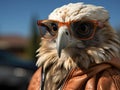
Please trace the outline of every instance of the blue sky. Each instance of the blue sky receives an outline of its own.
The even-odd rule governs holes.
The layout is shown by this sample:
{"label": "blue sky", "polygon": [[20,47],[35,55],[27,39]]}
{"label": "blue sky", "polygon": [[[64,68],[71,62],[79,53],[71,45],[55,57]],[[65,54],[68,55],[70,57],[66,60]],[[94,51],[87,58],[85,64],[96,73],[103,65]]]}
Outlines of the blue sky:
{"label": "blue sky", "polygon": [[87,4],[91,4],[98,5],[102,6],[109,11],[110,15],[110,21],[111,25],[115,28],[119,26],[120,28],[120,0],[0,0],[0,35],[9,35],[9,34],[25,36],[29,36],[30,32],[30,28],[31,18],[34,14],[35,15],[40,19],[47,19],[48,15],[56,8],[61,6],[65,4],[79,2],[83,2]]}

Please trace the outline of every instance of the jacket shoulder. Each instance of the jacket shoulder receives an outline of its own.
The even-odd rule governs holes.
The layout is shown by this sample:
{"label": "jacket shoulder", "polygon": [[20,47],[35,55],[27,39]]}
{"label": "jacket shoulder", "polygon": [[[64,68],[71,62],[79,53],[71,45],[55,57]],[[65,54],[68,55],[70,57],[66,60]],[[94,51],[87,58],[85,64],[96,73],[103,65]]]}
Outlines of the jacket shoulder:
{"label": "jacket shoulder", "polygon": [[120,90],[120,70],[119,70],[116,68],[111,67],[111,68],[108,69],[102,72],[100,78],[99,77],[98,82],[97,89],[99,90],[99,88],[102,88],[104,90]]}
{"label": "jacket shoulder", "polygon": [[37,70],[32,77],[29,84],[28,89],[29,90],[39,90],[40,88],[40,86],[41,82],[40,84],[41,80],[41,74],[42,68],[41,67],[38,69]]}
{"label": "jacket shoulder", "polygon": [[92,67],[85,71],[83,71],[80,69],[73,70],[73,72],[71,71],[70,75],[69,75],[64,84],[62,88],[62,90],[72,90],[70,89],[75,90],[120,90],[120,71],[119,64],[120,66],[119,62],[118,64],[111,65],[113,64],[109,63],[111,64],[107,63],[103,63],[103,64],[96,65]]}

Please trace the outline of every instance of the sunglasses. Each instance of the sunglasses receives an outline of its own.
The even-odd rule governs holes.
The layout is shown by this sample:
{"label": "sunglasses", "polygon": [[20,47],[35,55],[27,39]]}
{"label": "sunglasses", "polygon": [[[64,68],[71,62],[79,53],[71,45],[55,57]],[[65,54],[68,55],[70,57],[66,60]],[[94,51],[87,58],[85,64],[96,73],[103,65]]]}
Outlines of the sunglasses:
{"label": "sunglasses", "polygon": [[67,26],[68,29],[70,34],[76,38],[82,40],[88,40],[93,38],[97,29],[97,27],[102,27],[104,26],[100,26],[100,25],[99,21],[95,20],[83,20],[77,21],[65,22],[61,22],[53,20],[38,20],[38,21],[37,23],[40,29],[40,32],[41,36],[45,38],[46,31],[49,32],[52,37],[50,38],[54,38],[57,37],[58,33],[59,27],[63,26]]}

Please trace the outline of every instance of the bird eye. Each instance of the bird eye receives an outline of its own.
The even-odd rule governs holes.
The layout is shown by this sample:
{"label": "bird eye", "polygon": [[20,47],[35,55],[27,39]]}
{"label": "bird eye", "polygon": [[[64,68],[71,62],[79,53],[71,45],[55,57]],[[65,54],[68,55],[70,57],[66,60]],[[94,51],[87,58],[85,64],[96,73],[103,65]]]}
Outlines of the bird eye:
{"label": "bird eye", "polygon": [[58,25],[56,23],[52,22],[51,24],[50,22],[50,29],[49,33],[53,36],[55,36],[58,30]]}
{"label": "bird eye", "polygon": [[82,22],[78,21],[79,22],[75,22],[73,25],[73,32],[76,37],[82,39],[86,39],[92,36],[94,32],[95,27],[94,23],[87,21]]}
{"label": "bird eye", "polygon": [[58,27],[55,23],[51,23],[52,30],[55,32],[58,30]]}
{"label": "bird eye", "polygon": [[91,24],[89,23],[81,23],[80,26],[79,24],[77,29],[79,30],[75,31],[79,34],[85,35],[89,33],[91,28]]}

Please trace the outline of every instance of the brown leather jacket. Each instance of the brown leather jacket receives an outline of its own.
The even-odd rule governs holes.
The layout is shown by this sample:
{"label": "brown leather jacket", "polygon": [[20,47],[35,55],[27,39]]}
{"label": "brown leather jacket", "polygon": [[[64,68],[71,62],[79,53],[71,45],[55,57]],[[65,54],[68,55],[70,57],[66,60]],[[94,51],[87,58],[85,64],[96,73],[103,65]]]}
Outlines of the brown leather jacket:
{"label": "brown leather jacket", "polygon": [[[113,59],[108,62],[105,62],[101,64],[96,65],[90,68],[86,71],[84,71],[78,68],[74,69],[71,70],[66,79],[63,85],[60,90],[120,90],[120,60],[119,60],[116,58]],[[41,76],[41,68],[39,68],[33,76],[29,85],[28,90],[40,90],[40,86]]]}

